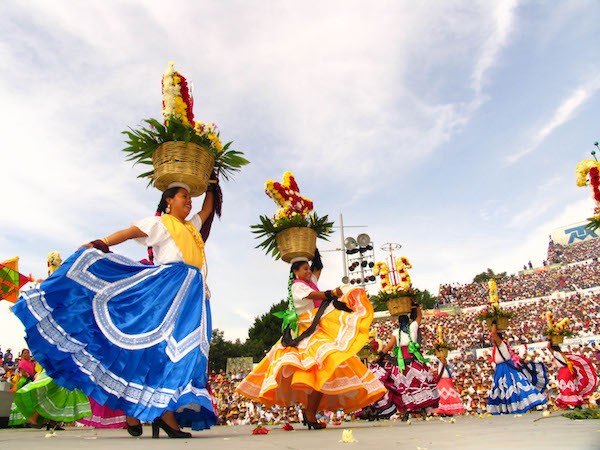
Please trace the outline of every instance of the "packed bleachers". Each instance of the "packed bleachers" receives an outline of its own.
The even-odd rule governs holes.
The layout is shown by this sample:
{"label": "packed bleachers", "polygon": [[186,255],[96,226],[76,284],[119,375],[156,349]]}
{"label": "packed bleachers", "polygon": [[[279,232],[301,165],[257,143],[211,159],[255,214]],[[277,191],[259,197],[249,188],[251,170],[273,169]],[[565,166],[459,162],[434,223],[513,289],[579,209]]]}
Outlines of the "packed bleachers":
{"label": "packed bleachers", "polygon": [[[511,275],[497,281],[498,293],[501,302],[505,302],[547,296],[557,291],[567,292],[582,289],[586,289],[600,285],[600,263],[594,259],[581,263],[576,263],[566,266],[545,266],[529,273]],[[489,298],[489,289],[486,282],[459,284],[447,284],[440,286],[439,299],[441,304],[460,306],[461,308],[486,305]]]}
{"label": "packed bleachers", "polygon": [[550,237],[545,265],[558,264],[569,264],[577,262],[584,261],[591,259],[597,259],[600,255],[600,238],[588,239],[584,241],[567,245],[556,244]]}

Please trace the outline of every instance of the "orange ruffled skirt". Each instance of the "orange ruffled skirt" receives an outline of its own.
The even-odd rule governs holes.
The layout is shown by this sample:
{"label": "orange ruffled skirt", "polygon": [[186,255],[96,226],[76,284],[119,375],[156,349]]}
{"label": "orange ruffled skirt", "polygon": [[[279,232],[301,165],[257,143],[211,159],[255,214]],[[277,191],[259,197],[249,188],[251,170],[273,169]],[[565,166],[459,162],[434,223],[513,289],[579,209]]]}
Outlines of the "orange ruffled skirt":
{"label": "orange ruffled skirt", "polygon": [[[352,412],[371,404],[383,396],[386,391],[385,387],[361,361],[356,355],[366,343],[369,337],[369,330],[373,317],[373,309],[364,289],[354,288],[341,298],[354,312],[337,311],[331,304],[326,310],[313,334],[299,343],[297,347],[284,347],[279,340],[254,370],[241,381],[236,390],[246,397],[269,406],[274,405],[288,406],[298,403],[306,404],[308,395],[315,390],[324,393],[318,409],[335,411],[340,408],[347,412]],[[312,322],[317,308],[299,315],[299,334],[308,328]]]}

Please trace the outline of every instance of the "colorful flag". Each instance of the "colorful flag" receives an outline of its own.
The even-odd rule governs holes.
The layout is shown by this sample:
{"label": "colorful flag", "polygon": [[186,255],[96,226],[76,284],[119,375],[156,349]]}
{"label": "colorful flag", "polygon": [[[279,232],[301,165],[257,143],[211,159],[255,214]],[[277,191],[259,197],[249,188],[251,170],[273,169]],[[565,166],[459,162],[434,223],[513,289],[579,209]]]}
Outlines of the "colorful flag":
{"label": "colorful flag", "polygon": [[13,303],[17,302],[20,287],[33,280],[31,276],[28,277],[23,275],[18,272],[18,257],[15,257],[1,263],[0,264],[0,300],[6,300]]}

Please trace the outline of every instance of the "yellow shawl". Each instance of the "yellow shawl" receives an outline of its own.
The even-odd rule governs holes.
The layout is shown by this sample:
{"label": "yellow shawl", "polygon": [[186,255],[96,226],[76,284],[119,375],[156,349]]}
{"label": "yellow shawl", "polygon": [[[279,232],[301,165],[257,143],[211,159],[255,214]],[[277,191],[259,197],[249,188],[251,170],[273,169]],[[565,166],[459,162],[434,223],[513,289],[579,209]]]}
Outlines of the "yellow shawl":
{"label": "yellow shawl", "polygon": [[193,224],[188,221],[182,222],[175,217],[169,214],[165,214],[160,218],[183,255],[184,262],[188,264],[203,269],[205,259],[204,248],[204,243],[200,234]]}

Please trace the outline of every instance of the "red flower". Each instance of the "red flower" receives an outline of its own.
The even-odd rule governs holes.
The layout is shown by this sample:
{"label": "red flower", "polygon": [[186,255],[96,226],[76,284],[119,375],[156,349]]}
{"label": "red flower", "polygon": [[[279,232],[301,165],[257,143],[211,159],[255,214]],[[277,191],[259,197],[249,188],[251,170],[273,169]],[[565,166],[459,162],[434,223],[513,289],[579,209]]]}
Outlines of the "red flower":
{"label": "red flower", "polygon": [[269,430],[261,425],[258,425],[254,430],[253,428],[252,433],[253,435],[262,434],[268,434]]}
{"label": "red flower", "polygon": [[288,423],[290,422],[286,422],[284,426],[282,428],[283,430],[288,431],[293,431],[294,429],[294,427],[293,426]]}
{"label": "red flower", "polygon": [[193,126],[194,122],[193,105],[193,98],[190,96],[187,81],[184,76],[179,73],[175,73],[180,77],[180,92],[183,100],[187,107],[186,113],[189,124]]}
{"label": "red flower", "polygon": [[600,183],[600,174],[598,168],[594,167],[589,170],[590,182],[593,190],[594,198],[597,202],[600,202],[600,191],[599,187]]}

